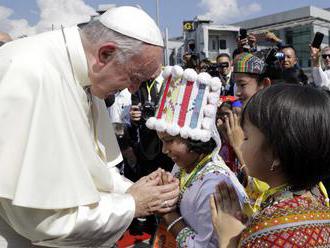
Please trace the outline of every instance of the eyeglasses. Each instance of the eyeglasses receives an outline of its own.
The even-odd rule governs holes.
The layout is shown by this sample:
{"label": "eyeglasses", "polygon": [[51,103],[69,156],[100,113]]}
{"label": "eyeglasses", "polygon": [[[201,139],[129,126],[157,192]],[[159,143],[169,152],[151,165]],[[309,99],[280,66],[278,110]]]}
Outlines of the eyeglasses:
{"label": "eyeglasses", "polygon": [[330,54],[323,54],[322,57],[323,59],[330,58]]}
{"label": "eyeglasses", "polygon": [[229,67],[229,63],[227,62],[221,62],[223,63],[218,63],[218,67],[221,68],[228,68]]}

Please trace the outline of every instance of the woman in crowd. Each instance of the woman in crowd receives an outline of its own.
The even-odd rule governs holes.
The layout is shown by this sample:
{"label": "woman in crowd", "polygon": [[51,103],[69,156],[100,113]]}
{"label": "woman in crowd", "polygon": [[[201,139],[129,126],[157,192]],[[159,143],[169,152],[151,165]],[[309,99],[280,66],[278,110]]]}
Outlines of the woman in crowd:
{"label": "woman in crowd", "polygon": [[[244,203],[247,199],[243,188],[234,175],[218,155],[217,140],[219,143],[219,137],[215,125],[215,115],[220,92],[221,84],[218,78],[212,78],[205,72],[198,75],[191,69],[187,69],[183,72],[180,67],[176,66],[170,70],[165,68],[164,75],[166,85],[161,97],[155,118],[150,118],[147,122],[147,126],[152,129],[156,129],[163,144],[163,152],[169,156],[175,163],[172,174],[179,178],[181,194],[177,210],[162,216],[163,221],[167,230],[175,238],[178,247],[212,248],[217,246],[217,237],[211,222],[211,214],[209,210],[209,198],[219,181],[226,181],[238,191],[240,203]],[[162,247],[170,247],[165,245]]]}
{"label": "woman in crowd", "polygon": [[248,172],[252,176],[268,183],[270,187],[257,201],[258,211],[250,218],[244,218],[237,200],[237,196],[231,185],[222,182],[218,185],[216,197],[211,197],[211,205],[212,219],[218,234],[223,237],[221,247],[330,247],[330,215],[329,200],[323,186],[319,182],[330,176],[330,97],[325,91],[303,86],[288,84],[279,84],[259,91],[247,104],[242,114],[242,122],[245,138],[241,148]]}

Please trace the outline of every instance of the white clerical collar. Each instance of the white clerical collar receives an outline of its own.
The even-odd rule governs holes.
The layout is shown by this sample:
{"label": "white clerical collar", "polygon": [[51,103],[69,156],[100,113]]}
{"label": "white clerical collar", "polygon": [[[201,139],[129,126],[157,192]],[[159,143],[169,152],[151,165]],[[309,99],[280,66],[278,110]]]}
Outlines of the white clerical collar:
{"label": "white clerical collar", "polygon": [[79,28],[76,26],[72,26],[74,27],[64,28],[64,32],[66,44],[72,65],[74,73],[74,76],[79,83],[83,87],[91,85],[91,83],[88,77],[88,66],[86,57],[81,40],[81,38],[79,32]]}

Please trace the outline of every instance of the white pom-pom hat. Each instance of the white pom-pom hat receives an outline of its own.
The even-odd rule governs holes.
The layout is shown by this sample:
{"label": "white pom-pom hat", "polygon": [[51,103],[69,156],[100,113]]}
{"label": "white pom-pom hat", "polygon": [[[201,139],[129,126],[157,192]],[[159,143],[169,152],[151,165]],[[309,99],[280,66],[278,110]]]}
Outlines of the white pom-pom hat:
{"label": "white pom-pom hat", "polygon": [[164,81],[155,117],[149,118],[146,124],[148,128],[156,130],[160,132],[167,132],[170,136],[175,136],[179,135],[185,139],[189,138],[193,140],[198,140],[206,142],[212,137],[212,125],[214,127],[216,110],[221,86],[221,81],[217,78],[213,78],[207,73],[203,72],[199,74],[193,69],[187,69],[183,70],[179,65],[173,66],[166,66],[163,72]]}

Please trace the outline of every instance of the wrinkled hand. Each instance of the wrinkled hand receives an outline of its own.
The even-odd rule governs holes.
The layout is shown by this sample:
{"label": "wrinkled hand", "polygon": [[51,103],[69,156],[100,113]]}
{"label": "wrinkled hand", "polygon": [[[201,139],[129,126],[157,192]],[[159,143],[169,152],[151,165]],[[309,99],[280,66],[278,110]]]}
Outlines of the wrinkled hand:
{"label": "wrinkled hand", "polygon": [[265,36],[265,40],[276,43],[276,42],[280,42],[281,41],[273,32],[267,31],[269,32],[266,32]]}
{"label": "wrinkled hand", "polygon": [[172,178],[170,182],[165,185],[161,185],[161,177],[155,173],[154,178],[155,179],[151,179],[150,175],[142,178],[139,180],[128,189],[127,192],[132,195],[135,201],[135,217],[145,216],[157,213],[158,214],[163,214],[171,211],[175,209],[179,194],[179,182],[177,178]]}
{"label": "wrinkled hand", "polygon": [[141,104],[137,105],[132,105],[130,111],[130,116],[131,120],[137,122],[141,120],[142,113],[140,109]]}
{"label": "wrinkled hand", "polygon": [[240,149],[240,147],[243,142],[244,138],[244,134],[242,128],[241,129],[239,118],[235,112],[234,115],[231,111],[225,118],[225,122],[228,139],[231,146],[235,149]]}
{"label": "wrinkled hand", "polygon": [[159,185],[163,185],[175,182],[176,180],[176,178],[170,173],[164,170],[165,169],[158,168],[157,170],[149,174],[146,178],[147,181],[154,180],[158,178],[160,179],[159,184]]}
{"label": "wrinkled hand", "polygon": [[234,188],[225,182],[221,182],[216,188],[216,193],[210,196],[210,203],[212,218],[212,222],[215,229],[219,238],[219,247],[237,247],[239,236],[242,231],[245,227],[240,219],[246,218],[242,213],[241,215],[241,210],[237,194]]}
{"label": "wrinkled hand", "polygon": [[310,45],[309,44],[310,50],[310,55],[311,57],[312,65],[316,67],[320,66],[320,62],[319,61],[321,50],[318,48],[313,47]]}

